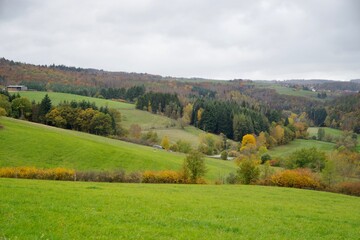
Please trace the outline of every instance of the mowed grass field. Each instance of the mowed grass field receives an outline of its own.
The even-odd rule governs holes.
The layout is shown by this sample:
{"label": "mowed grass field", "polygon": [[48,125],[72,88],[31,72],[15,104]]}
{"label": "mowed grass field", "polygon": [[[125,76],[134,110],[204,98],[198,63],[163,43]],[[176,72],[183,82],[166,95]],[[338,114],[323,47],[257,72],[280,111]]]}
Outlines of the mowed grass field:
{"label": "mowed grass field", "polygon": [[84,101],[94,102],[98,107],[105,106],[119,110],[121,112],[122,120],[121,125],[128,129],[133,124],[138,124],[145,132],[151,130],[156,131],[161,138],[166,135],[169,137],[171,142],[175,142],[181,139],[191,142],[194,147],[197,147],[199,143],[199,139],[198,137],[199,133],[203,133],[203,131],[199,130],[192,126],[182,129],[177,121],[160,115],[152,114],[148,112],[135,109],[135,105],[133,104],[125,103],[109,100],[89,97],[71,94],[54,92],[23,91],[25,92],[20,92],[20,95],[26,97],[32,101],[40,102],[47,93],[55,106],[65,100],[69,102],[73,100],[78,101],[86,100]]}
{"label": "mowed grass field", "polygon": [[[179,170],[186,155],[178,153],[172,153],[150,147],[138,145],[108,138],[75,131],[66,130],[29,122],[8,118],[0,118],[0,124],[4,126],[0,131],[0,166],[32,166],[42,168],[64,167],[79,170],[109,170],[124,169],[128,171],[159,170]],[[205,178],[211,181],[216,179],[225,177],[230,172],[235,171],[236,166],[234,162],[211,159],[206,159],[206,163],[208,170]]]}
{"label": "mowed grass field", "polygon": [[334,148],[335,144],[331,143],[314,140],[295,139],[297,140],[295,140],[290,142],[289,144],[276,147],[275,148],[268,151],[269,155],[273,158],[283,158],[288,156],[293,152],[297,150],[299,150],[303,148],[310,148],[315,147],[320,150],[325,152],[329,152],[333,150],[334,150]]}
{"label": "mowed grass field", "polygon": [[300,239],[359,239],[360,225],[360,202],[358,197],[306,190],[270,187],[237,185],[189,185],[96,183],[14,179],[0,179],[0,238],[5,239],[185,239]]}

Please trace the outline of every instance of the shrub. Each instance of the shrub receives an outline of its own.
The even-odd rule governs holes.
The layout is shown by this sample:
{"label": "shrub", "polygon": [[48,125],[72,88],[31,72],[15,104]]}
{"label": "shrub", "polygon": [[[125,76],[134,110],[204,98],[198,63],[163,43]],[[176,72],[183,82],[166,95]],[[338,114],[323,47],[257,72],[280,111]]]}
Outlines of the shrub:
{"label": "shrub", "polygon": [[178,172],[170,170],[166,170],[162,171],[145,171],[142,175],[142,182],[145,183],[182,183],[182,180],[180,175]]}
{"label": "shrub", "polygon": [[247,184],[254,183],[258,180],[260,173],[259,165],[258,161],[250,159],[242,159],[239,165],[238,173],[240,181],[244,184]]}
{"label": "shrub", "polygon": [[36,179],[58,180],[74,180],[75,178],[75,171],[71,169],[62,168],[44,169],[38,169],[34,167],[7,167],[3,168],[0,168],[0,177],[15,178]]}
{"label": "shrub", "polygon": [[125,170],[119,169],[121,170],[109,171],[77,171],[76,174],[76,181],[81,181],[100,182],[132,182],[135,180],[130,177],[131,173],[127,176]]}
{"label": "shrub", "polygon": [[312,170],[320,172],[325,166],[326,156],[324,152],[317,149],[317,148],[314,147],[310,148],[304,148],[296,151],[291,154],[286,164],[286,167],[291,169],[296,168],[311,168]]}
{"label": "shrub", "polygon": [[142,182],[142,174],[139,172],[132,172],[127,176],[126,181],[126,182],[133,183],[138,183]]}
{"label": "shrub", "polygon": [[336,192],[350,195],[359,196],[360,196],[360,182],[344,182],[337,184],[334,188]]}
{"label": "shrub", "polygon": [[321,185],[320,186],[320,182],[314,173],[310,172],[312,171],[308,169],[297,169],[293,170],[287,170],[274,174],[271,178],[271,183],[274,185],[284,187],[300,188],[319,189]]}
{"label": "shrub", "polygon": [[184,167],[189,173],[190,178],[192,183],[197,183],[200,178],[204,176],[207,170],[206,167],[203,154],[197,151],[191,151],[186,157],[184,160]]}
{"label": "shrub", "polygon": [[241,154],[237,151],[233,150],[228,153],[228,157],[237,157]]}
{"label": "shrub", "polygon": [[92,171],[77,171],[76,174],[76,181],[96,181],[96,172]]}
{"label": "shrub", "polygon": [[183,140],[179,140],[175,143],[178,145],[178,151],[184,153],[189,153],[192,149],[191,143],[187,141]]}
{"label": "shrub", "polygon": [[221,152],[221,159],[223,160],[227,160],[228,154],[226,153],[228,152],[224,150],[224,151]]}
{"label": "shrub", "polygon": [[179,148],[177,144],[175,143],[171,145],[169,149],[174,152],[178,152],[179,150]]}
{"label": "shrub", "polygon": [[325,142],[333,142],[333,136],[332,135],[326,134],[323,139]]}
{"label": "shrub", "polygon": [[270,155],[267,153],[266,153],[262,155],[261,158],[261,163],[263,164],[267,161],[272,159]]}
{"label": "shrub", "polygon": [[229,184],[235,184],[239,182],[239,180],[238,176],[234,173],[229,173],[229,174],[226,178],[226,182]]}
{"label": "shrub", "polygon": [[271,159],[273,160],[269,160],[269,162],[270,166],[277,167],[281,166],[280,165],[280,160],[276,159]]}

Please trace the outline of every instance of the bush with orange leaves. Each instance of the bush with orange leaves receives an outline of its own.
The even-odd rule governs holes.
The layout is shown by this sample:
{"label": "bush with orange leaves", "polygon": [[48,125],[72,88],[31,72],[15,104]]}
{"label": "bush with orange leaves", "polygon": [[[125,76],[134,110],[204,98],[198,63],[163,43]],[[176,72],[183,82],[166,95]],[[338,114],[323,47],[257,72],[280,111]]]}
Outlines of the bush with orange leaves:
{"label": "bush with orange leaves", "polygon": [[44,169],[38,169],[34,167],[6,167],[4,168],[0,168],[0,177],[11,178],[16,178],[37,179],[58,180],[74,180],[75,176],[75,171],[71,169],[62,168]]}
{"label": "bush with orange leaves", "polygon": [[308,169],[297,169],[293,170],[288,170],[282,171],[277,173],[271,177],[271,184],[276,185],[274,186],[288,187],[297,188],[316,189],[320,189],[321,185],[319,180],[315,174]]}
{"label": "bush with orange leaves", "polygon": [[165,170],[161,171],[146,171],[143,173],[142,180],[143,183],[186,183],[183,178],[182,174],[176,171],[168,170]]}
{"label": "bush with orange leaves", "polygon": [[338,184],[334,187],[334,191],[340,193],[357,196],[360,196],[360,182],[343,182]]}

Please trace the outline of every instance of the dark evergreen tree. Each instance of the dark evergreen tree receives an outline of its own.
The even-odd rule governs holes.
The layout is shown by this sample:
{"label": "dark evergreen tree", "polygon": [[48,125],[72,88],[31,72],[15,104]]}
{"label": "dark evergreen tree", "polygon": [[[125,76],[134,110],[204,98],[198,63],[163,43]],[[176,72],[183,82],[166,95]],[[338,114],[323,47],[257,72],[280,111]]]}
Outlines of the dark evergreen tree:
{"label": "dark evergreen tree", "polygon": [[46,121],[45,120],[45,115],[51,110],[52,104],[50,99],[47,93],[42,100],[39,106],[38,114],[39,116],[39,120],[42,122]]}

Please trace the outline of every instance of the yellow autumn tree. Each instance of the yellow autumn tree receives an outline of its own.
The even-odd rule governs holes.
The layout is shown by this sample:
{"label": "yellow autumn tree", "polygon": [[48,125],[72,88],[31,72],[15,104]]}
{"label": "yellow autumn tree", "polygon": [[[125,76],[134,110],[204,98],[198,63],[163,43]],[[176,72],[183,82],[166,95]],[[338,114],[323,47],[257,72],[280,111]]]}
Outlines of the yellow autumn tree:
{"label": "yellow autumn tree", "polygon": [[169,150],[170,146],[170,142],[168,137],[166,136],[164,136],[161,142],[161,145],[164,149]]}
{"label": "yellow autumn tree", "polygon": [[260,133],[257,139],[257,145],[260,149],[261,146],[265,146],[266,148],[268,147],[267,142],[266,136],[265,132],[260,132]]}
{"label": "yellow autumn tree", "polygon": [[256,141],[255,137],[251,134],[247,134],[243,136],[242,141],[242,146],[246,146],[250,144],[255,145],[256,145]]}
{"label": "yellow autumn tree", "polygon": [[243,136],[240,151],[244,153],[251,153],[255,151],[256,151],[256,138],[251,134],[247,134]]}
{"label": "yellow autumn tree", "polygon": [[204,110],[205,109],[200,108],[197,112],[197,121],[199,122],[201,120],[202,114]]}
{"label": "yellow autumn tree", "polygon": [[188,103],[183,109],[183,115],[182,119],[183,121],[186,125],[190,124],[191,120],[191,116],[193,109],[193,105],[190,103]]}
{"label": "yellow autumn tree", "polygon": [[284,133],[285,135],[283,127],[279,125],[276,125],[278,126],[272,128],[271,130],[271,134],[270,134],[276,141],[279,145],[282,145],[284,142]]}

